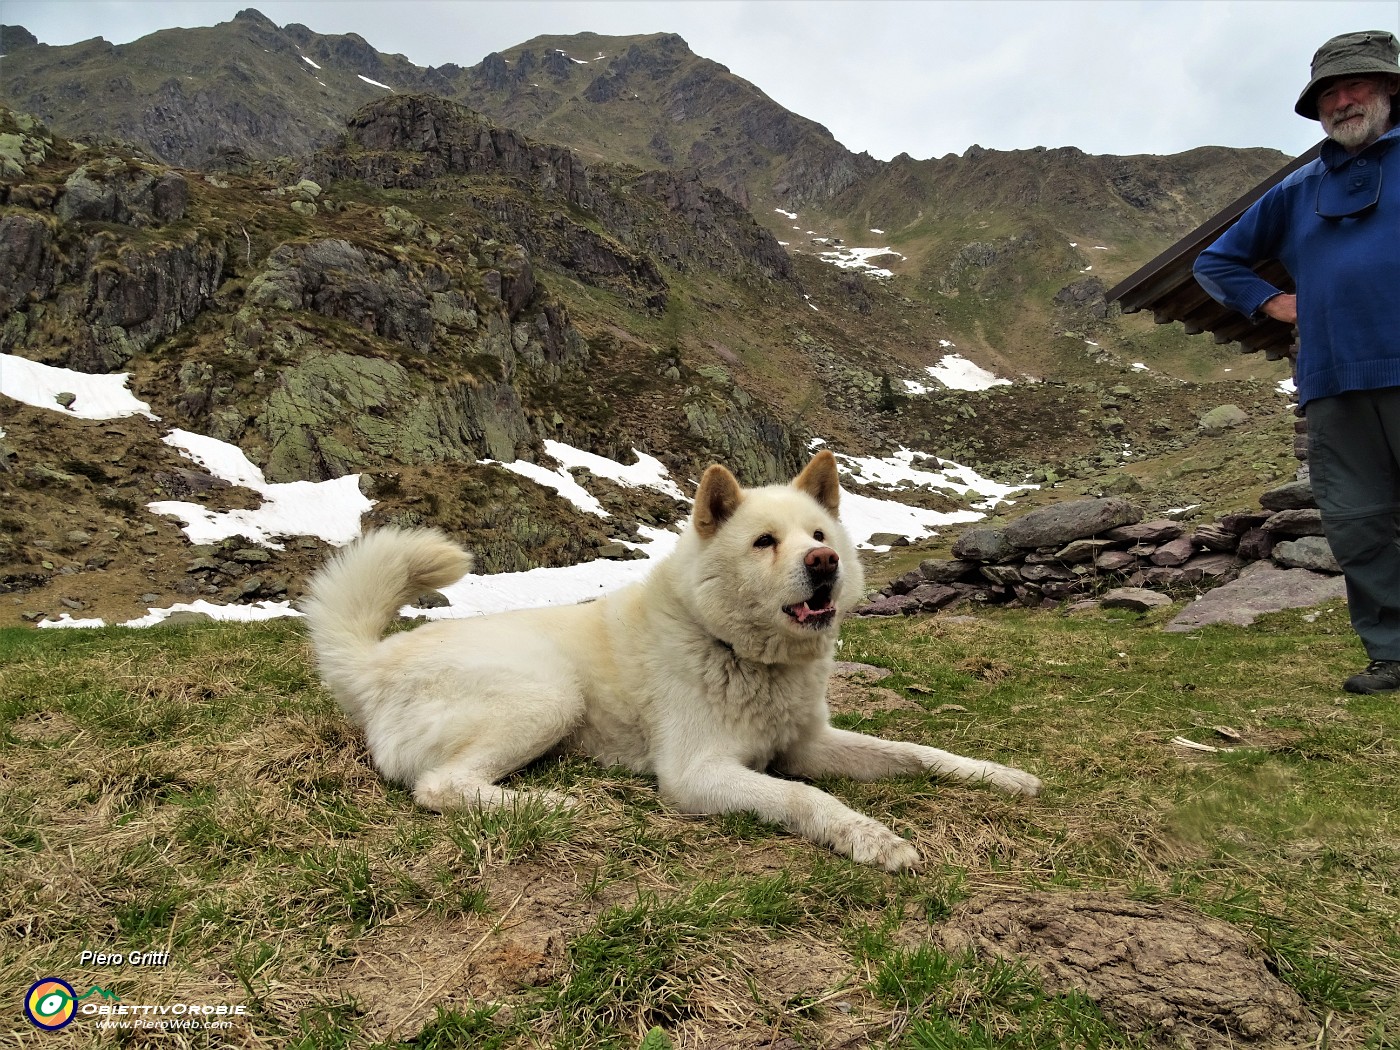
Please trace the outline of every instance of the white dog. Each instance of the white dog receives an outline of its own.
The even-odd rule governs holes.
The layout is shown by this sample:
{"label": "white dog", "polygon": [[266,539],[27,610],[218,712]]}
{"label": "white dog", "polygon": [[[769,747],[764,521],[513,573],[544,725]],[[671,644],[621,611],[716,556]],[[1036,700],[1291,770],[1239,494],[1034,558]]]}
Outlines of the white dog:
{"label": "white dog", "polygon": [[680,810],[698,815],[747,810],[861,862],[899,871],[919,861],[911,843],[810,784],[767,774],[766,769],[799,778],[849,777],[861,780],[925,771],[964,780],[984,780],[1008,792],[1035,795],[1041,783],[1026,772],[912,743],[893,742],[831,727],[825,696],[841,617],[862,598],[863,577],[853,545],[837,518],[840,490],[835,458],[823,450],[792,483],[745,490],[721,465],[707,468],[697,492],[691,526],[645,580],[590,603],[433,623],[383,637],[402,605],[461,578],[471,567],[470,555],[436,531],[380,529],[341,552],[314,576],[303,604],[322,676],[347,714],[365,730],[372,758],[387,777],[412,787],[417,803],[432,810],[507,804],[518,795],[497,782],[550,751],[566,750],[656,776],[663,798]]}

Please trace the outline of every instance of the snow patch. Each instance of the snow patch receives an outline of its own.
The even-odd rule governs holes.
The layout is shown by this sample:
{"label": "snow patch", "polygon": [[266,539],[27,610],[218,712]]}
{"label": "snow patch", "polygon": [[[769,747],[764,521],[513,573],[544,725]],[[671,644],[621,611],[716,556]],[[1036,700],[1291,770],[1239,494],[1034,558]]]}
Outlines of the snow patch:
{"label": "snow patch", "polygon": [[[1013,385],[1011,380],[1001,378],[958,355],[948,354],[943,357],[937,365],[929,366],[925,371],[939,382],[942,388],[969,391],[979,391],[1002,385]],[[925,394],[939,387],[933,387],[911,380],[904,380],[906,391],[911,394]]]}
{"label": "snow patch", "polygon": [[186,534],[194,544],[215,543],[240,534],[253,542],[277,549],[284,549],[275,537],[314,536],[336,545],[346,544],[360,534],[360,518],[373,504],[360,491],[358,474],[322,482],[267,483],[261,470],[249,461],[241,449],[225,442],[176,429],[162,439],[220,479],[256,492],[264,498],[260,508],[213,511],[199,504],[181,501],[156,501],[147,505],[153,512],[181,519]]}
{"label": "snow patch", "polygon": [[[96,420],[142,415],[154,420],[147,403],[136,398],[127,388],[130,373],[89,374],[51,366],[12,355],[0,354],[0,394],[32,406],[64,413],[78,418]],[[66,408],[56,400],[62,394],[76,395]]]}
{"label": "snow patch", "polygon": [[[867,276],[879,278],[893,277],[893,272],[887,268],[877,267],[868,261],[872,258],[888,255],[903,259],[903,255],[888,247],[878,248],[857,248],[843,246],[819,253],[820,258],[842,269],[852,269],[861,271]],[[818,238],[818,243],[829,243],[829,238]]]}

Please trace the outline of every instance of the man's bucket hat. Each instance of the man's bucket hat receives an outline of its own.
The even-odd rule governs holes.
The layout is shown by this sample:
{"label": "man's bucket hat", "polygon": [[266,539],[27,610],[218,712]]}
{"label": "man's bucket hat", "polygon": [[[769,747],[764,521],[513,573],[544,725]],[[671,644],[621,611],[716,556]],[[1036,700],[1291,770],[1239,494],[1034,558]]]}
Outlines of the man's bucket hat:
{"label": "man's bucket hat", "polygon": [[[1370,74],[1400,74],[1400,41],[1389,31],[1372,30],[1343,34],[1328,40],[1314,54],[1311,67],[1312,78],[1295,104],[1295,112],[1311,120],[1319,120],[1317,98],[1324,81],[1337,77]],[[1393,97],[1392,113],[1396,107]]]}

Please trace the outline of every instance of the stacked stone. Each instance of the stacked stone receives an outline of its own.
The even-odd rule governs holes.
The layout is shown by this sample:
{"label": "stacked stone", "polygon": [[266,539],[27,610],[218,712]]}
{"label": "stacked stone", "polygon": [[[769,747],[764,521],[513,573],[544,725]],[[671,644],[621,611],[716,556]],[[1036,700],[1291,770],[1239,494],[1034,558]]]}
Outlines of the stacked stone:
{"label": "stacked stone", "polygon": [[880,616],[933,612],[962,601],[1041,607],[1093,596],[1117,587],[1172,592],[1208,588],[1230,581],[1249,562],[1269,560],[1283,567],[1333,573],[1340,571],[1322,535],[1321,520],[1306,479],[1265,492],[1259,510],[1241,510],[1195,527],[1165,518],[1144,521],[1141,511],[1122,496],[1080,500],[1039,508],[1000,527],[977,527],[962,533],[952,548],[953,558],[928,560],[890,584],[856,614]]}

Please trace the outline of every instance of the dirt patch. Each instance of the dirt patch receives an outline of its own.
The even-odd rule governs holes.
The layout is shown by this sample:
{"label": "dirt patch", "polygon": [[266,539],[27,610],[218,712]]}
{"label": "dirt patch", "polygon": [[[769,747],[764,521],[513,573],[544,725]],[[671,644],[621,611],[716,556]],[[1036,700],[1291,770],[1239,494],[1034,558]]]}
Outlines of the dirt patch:
{"label": "dirt patch", "polygon": [[376,929],[359,942],[355,958],[332,975],[337,993],[352,996],[366,1009],[366,1030],[384,1038],[403,1037],[419,1030],[434,1017],[435,1008],[509,1002],[515,994],[553,981],[564,968],[567,942],[615,901],[612,893],[587,897],[573,880],[540,865],[512,865],[507,879],[496,880],[487,914],[450,917],[418,913],[401,922]]}
{"label": "dirt patch", "polygon": [[833,714],[870,714],[876,712],[905,710],[912,711],[922,710],[919,704],[889,689],[874,685],[893,673],[886,669],[860,663],[838,662],[828,684],[827,702]]}
{"label": "dirt patch", "polygon": [[74,738],[80,731],[78,724],[65,713],[44,711],[22,716],[12,721],[8,731],[18,742],[51,745],[60,745]]}
{"label": "dirt patch", "polygon": [[[612,883],[585,893],[569,869],[536,862],[511,865],[508,877],[495,879],[487,914],[448,916],[419,913],[373,931],[357,943],[355,957],[328,973],[327,995],[353,998],[363,1008],[364,1031],[381,1039],[403,1038],[424,1028],[439,1008],[461,1009],[499,1003],[502,1022],[538,988],[562,978],[568,970],[568,945],[610,908],[631,906],[639,899],[636,884]],[[889,1024],[866,990],[850,955],[815,938],[792,930],[779,936],[754,930],[740,939],[724,938],[695,957],[688,1014],[670,1033],[678,1045],[744,1048],[803,1046],[830,1048],[864,1045],[865,1032]]]}
{"label": "dirt patch", "polygon": [[1046,990],[1055,995],[1077,990],[1096,1003],[1105,1015],[1132,1032],[1152,1032],[1164,1042],[1201,1048],[1249,1045],[1273,1048],[1312,1046],[1319,1028],[1299,996],[1270,971],[1257,944],[1240,929],[1172,902],[1146,903],[1107,893],[1002,892],[994,896],[979,896],[961,904],[935,934],[945,951],[969,951],[1023,961],[1042,973]]}
{"label": "dirt patch", "polygon": [[757,936],[731,945],[724,954],[727,965],[709,972],[701,986],[702,1010],[669,1033],[678,1047],[722,1047],[728,1050],[797,1050],[802,1047],[830,1050],[871,1045],[871,1031],[888,1031],[890,1017],[873,1002],[851,956],[814,938],[794,933],[778,937]]}

